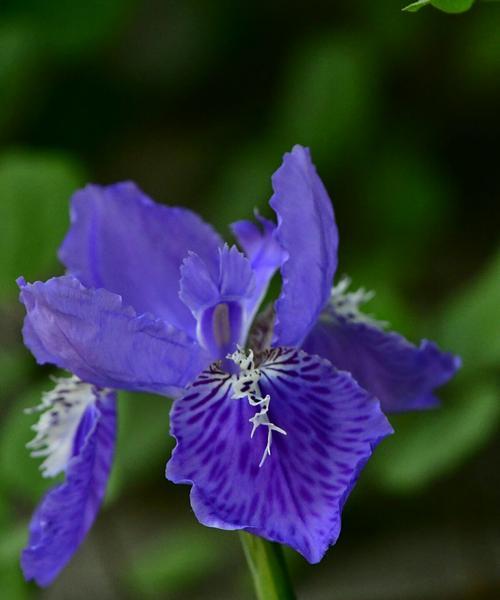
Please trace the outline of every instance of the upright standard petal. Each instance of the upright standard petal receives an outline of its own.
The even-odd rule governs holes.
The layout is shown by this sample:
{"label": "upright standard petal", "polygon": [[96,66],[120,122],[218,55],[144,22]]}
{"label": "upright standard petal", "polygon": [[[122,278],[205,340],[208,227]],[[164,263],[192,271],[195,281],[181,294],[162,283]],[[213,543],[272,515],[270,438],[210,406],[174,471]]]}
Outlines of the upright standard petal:
{"label": "upright standard petal", "polygon": [[80,545],[94,521],[103,499],[113,459],[116,429],[115,394],[86,386],[95,397],[84,413],[74,441],[73,455],[66,468],[66,477],[65,482],[53,488],[47,493],[32,517],[28,544],[21,554],[21,564],[26,580],[33,580],[40,586],[48,586],[66,565]]}
{"label": "upright standard petal", "polygon": [[103,387],[133,390],[141,390],[169,394],[186,385],[209,363],[209,357],[198,344],[185,334],[148,315],[137,315],[131,307],[124,306],[121,297],[102,289],[97,290],[87,289],[71,276],[66,276],[32,284],[19,280],[22,301],[27,311],[23,332],[25,342],[40,363],[52,363],[75,374],[85,381]]}
{"label": "upright standard petal", "polygon": [[330,303],[305,341],[303,347],[307,352],[320,354],[332,362],[336,367],[350,372],[359,384],[378,398],[384,412],[398,412],[430,408],[439,402],[433,390],[449,381],[462,364],[459,357],[440,351],[437,345],[424,339],[418,348],[397,333],[384,331],[383,324],[361,313],[360,304],[371,297],[362,291],[346,293],[347,284],[344,279],[334,289]]}
{"label": "upright standard petal", "polygon": [[185,260],[181,268],[180,298],[191,310],[197,322],[197,339],[214,359],[223,358],[245,339],[249,324],[249,303],[252,299],[255,286],[254,274],[247,258],[234,247],[230,248],[226,245],[217,251],[218,261],[216,269],[192,252]]}
{"label": "upright standard petal", "polygon": [[[335,370],[329,362],[295,349],[276,348],[263,354],[261,363],[254,367],[250,358],[240,361],[241,372],[231,376],[214,366],[204,372],[174,405],[171,418],[172,433],[178,442],[167,468],[167,476],[172,482],[192,484],[191,503],[196,516],[203,524],[224,529],[243,529],[271,540],[290,545],[313,563],[318,562],[339,534],[342,507],[360,472],[378,442],[392,431],[376,400],[356,384],[349,374]],[[254,393],[256,379],[261,390],[259,395]],[[265,419],[262,414],[263,401],[267,404]],[[248,399],[242,396],[245,389],[249,391]]]}
{"label": "upright standard petal", "polygon": [[299,346],[315,323],[321,311],[329,299],[333,278],[337,264],[338,235],[331,202],[311,160],[309,150],[296,145],[290,153],[285,154],[282,166],[273,174],[272,181],[274,193],[270,201],[271,206],[278,215],[276,238],[288,256],[281,268],[283,284],[281,295],[276,303],[275,346]]}
{"label": "upright standard petal", "polygon": [[260,225],[244,220],[233,223],[231,229],[239,244],[243,249],[248,257],[255,276],[256,283],[253,297],[250,303],[251,312],[253,316],[261,304],[273,275],[286,258],[286,254],[276,239],[276,227],[272,222],[257,214],[256,217]]}
{"label": "upright standard petal", "polygon": [[222,241],[216,232],[197,215],[186,209],[169,207],[154,203],[132,183],[121,183],[109,186],[90,185],[75,193],[72,200],[71,227],[58,255],[72,275],[76,276],[86,287],[98,288],[102,287],[123,297],[125,303],[133,306],[139,312],[149,312],[194,336],[195,322],[190,312],[178,298],[179,282],[179,267],[189,251],[193,251],[205,260],[211,260]]}

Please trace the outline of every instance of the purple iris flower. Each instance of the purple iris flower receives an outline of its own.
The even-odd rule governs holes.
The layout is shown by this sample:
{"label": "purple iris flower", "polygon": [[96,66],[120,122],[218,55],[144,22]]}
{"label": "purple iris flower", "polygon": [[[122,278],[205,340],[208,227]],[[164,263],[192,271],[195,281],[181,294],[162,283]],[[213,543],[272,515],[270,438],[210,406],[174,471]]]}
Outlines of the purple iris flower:
{"label": "purple iris flower", "polygon": [[[47,457],[43,465],[47,476],[65,471],[66,481],[49,492],[33,516],[29,542],[21,557],[25,576],[43,585],[50,583],[71,557],[89,529],[103,497],[113,455],[115,423],[114,389],[143,390],[175,397],[170,425],[177,444],[167,467],[167,479],[191,485],[191,504],[199,522],[212,527],[244,530],[292,546],[312,562],[317,562],[339,535],[341,510],[360,472],[379,441],[393,431],[383,412],[425,408],[435,404],[434,389],[452,378],[460,361],[427,341],[417,347],[362,313],[361,304],[369,298],[365,291],[348,292],[345,279],[331,289],[337,265],[338,235],[330,199],[313,165],[308,150],[296,145],[272,178],[274,192],[270,204],[277,216],[277,225],[259,216],[258,223],[239,221],[231,227],[241,249],[227,246],[213,229],[189,210],[154,204],[133,183],[86,187],[72,197],[71,227],[59,253],[69,275],[30,285],[20,278],[21,298],[27,309],[23,339],[40,363],[52,363],[73,374],[43,399],[34,450]],[[276,302],[259,312],[271,278],[279,268],[283,287]]]}

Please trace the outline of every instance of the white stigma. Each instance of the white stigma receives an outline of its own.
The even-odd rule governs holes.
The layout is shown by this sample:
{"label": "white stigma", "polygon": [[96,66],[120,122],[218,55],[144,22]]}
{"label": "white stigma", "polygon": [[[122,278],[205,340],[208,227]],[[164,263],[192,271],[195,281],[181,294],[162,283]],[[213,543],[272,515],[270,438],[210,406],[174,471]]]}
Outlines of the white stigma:
{"label": "white stigma", "polygon": [[37,423],[31,427],[36,433],[34,439],[25,446],[30,449],[32,457],[47,457],[40,466],[43,477],[52,477],[64,472],[73,453],[73,446],[76,433],[82,417],[87,407],[96,400],[95,392],[92,386],[83,382],[73,375],[69,378],[55,379],[56,385],[52,391],[43,393],[41,404],[33,408],[25,409],[26,413],[30,414],[38,412],[42,413]]}
{"label": "white stigma", "polygon": [[330,304],[336,314],[356,322],[370,324],[382,328],[388,326],[387,322],[377,320],[373,316],[365,314],[361,311],[361,306],[374,298],[376,292],[365,290],[363,287],[353,292],[347,291],[351,283],[351,279],[345,275],[332,289],[331,293]]}
{"label": "white stigma", "polygon": [[260,407],[260,410],[248,421],[252,423],[252,429],[250,437],[253,438],[255,432],[260,425],[264,426],[268,428],[267,442],[259,467],[262,467],[266,459],[271,453],[272,436],[273,430],[286,436],[286,431],[269,421],[268,413],[271,399],[269,393],[264,397],[262,397],[258,383],[260,379],[260,370],[255,367],[254,356],[252,349],[249,349],[247,355],[244,350],[238,346],[238,351],[227,355],[227,358],[231,360],[240,367],[240,372],[232,376],[233,398],[237,399],[246,398],[252,407]]}

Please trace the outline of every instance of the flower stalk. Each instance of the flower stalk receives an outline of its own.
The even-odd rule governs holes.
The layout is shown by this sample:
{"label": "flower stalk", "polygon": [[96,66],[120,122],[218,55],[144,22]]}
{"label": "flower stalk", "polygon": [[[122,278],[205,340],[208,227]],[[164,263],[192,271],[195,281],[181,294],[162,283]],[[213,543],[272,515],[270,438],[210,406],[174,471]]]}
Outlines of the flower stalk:
{"label": "flower stalk", "polygon": [[256,594],[257,600],[292,600],[296,598],[287,568],[281,545],[274,542],[270,542],[246,532],[242,531],[239,535],[252,577]]}

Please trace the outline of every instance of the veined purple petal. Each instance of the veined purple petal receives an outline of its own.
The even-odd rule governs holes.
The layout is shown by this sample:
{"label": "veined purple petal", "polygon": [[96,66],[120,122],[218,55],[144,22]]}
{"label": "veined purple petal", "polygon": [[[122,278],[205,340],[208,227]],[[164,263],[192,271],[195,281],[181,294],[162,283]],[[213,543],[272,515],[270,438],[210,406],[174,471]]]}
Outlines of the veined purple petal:
{"label": "veined purple petal", "polygon": [[349,371],[360,385],[373,394],[379,399],[384,412],[399,412],[431,408],[437,405],[439,401],[433,392],[437,388],[449,381],[460,367],[461,363],[459,357],[440,351],[435,343],[425,340],[417,347],[395,332],[387,332],[375,322],[365,319],[360,320],[358,313],[342,314],[332,306],[327,308],[305,341],[303,346],[306,351],[324,356],[338,368]]}
{"label": "veined purple petal", "polygon": [[174,405],[171,417],[171,426],[177,445],[167,466],[167,478],[174,482],[192,484],[191,501],[196,516],[203,524],[224,529],[244,529],[271,540],[290,545],[313,563],[318,562],[339,534],[342,507],[360,472],[378,442],[393,431],[376,400],[356,384],[349,374],[335,370],[329,362],[299,350],[278,348],[267,352],[258,368],[261,396],[270,395],[269,421],[287,433],[274,432],[270,454],[263,463],[262,456],[268,442],[268,427],[258,426],[251,439],[251,421],[259,409],[244,398],[235,398],[235,375],[230,376],[214,366],[202,373],[198,379]]}
{"label": "veined purple petal", "polygon": [[105,290],[87,289],[71,276],[66,276],[32,284],[19,280],[21,291],[21,300],[26,306],[27,314],[23,331],[25,342],[40,363],[52,363],[75,374],[83,380],[101,387],[135,390],[143,390],[168,394],[192,381],[209,362],[209,356],[188,335],[148,315],[137,315],[131,307],[124,306],[121,297]]}
{"label": "veined purple petal", "polygon": [[276,303],[275,346],[299,346],[315,323],[319,315],[329,298],[333,279],[337,264],[338,235],[331,202],[311,160],[309,150],[300,146],[295,146],[290,153],[285,154],[282,166],[273,174],[272,181],[274,193],[270,201],[271,206],[278,215],[278,224],[276,238],[288,256],[281,268],[283,283],[281,295]]}
{"label": "veined purple petal", "polygon": [[250,221],[242,220],[232,224],[231,229],[239,244],[243,249],[248,257],[255,276],[256,283],[253,297],[250,302],[252,313],[257,310],[266,292],[271,279],[276,271],[286,258],[286,254],[282,249],[275,236],[276,227],[272,222],[259,215],[255,215],[261,227]]}
{"label": "veined purple petal", "polygon": [[197,336],[200,343],[210,354],[213,358],[223,358],[239,344],[243,342],[249,325],[249,305],[255,286],[255,279],[249,260],[234,247],[230,248],[226,245],[217,251],[218,261],[217,268],[213,268],[197,255],[192,253],[185,259],[181,267],[180,298],[189,307],[197,321]]}
{"label": "veined purple petal", "polygon": [[33,580],[40,586],[48,586],[66,565],[80,545],[94,521],[103,499],[113,459],[116,430],[115,394],[108,392],[95,392],[99,395],[97,401],[88,407],[82,419],[75,443],[74,454],[67,467],[65,482],[49,490],[32,517],[28,545],[22,552],[21,564],[26,580]]}
{"label": "veined purple petal", "polygon": [[95,288],[102,287],[123,297],[125,303],[133,306],[139,312],[151,313],[194,336],[196,323],[187,307],[178,298],[180,265],[190,250],[209,262],[216,254],[215,249],[223,244],[218,234],[196,214],[184,208],[173,208],[154,203],[133,183],[128,182],[107,186],[90,185],[75,193],[72,200],[71,227],[58,255],[72,275],[76,276],[86,287]]}

